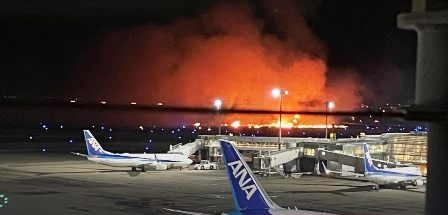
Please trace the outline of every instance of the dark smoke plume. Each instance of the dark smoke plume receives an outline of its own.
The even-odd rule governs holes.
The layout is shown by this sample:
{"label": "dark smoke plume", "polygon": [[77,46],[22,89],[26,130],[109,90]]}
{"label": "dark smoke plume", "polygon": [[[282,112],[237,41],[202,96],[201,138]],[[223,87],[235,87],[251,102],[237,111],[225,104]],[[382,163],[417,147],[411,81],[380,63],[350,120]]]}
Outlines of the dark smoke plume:
{"label": "dark smoke plume", "polygon": [[[275,87],[287,89],[290,93],[283,98],[283,110],[325,110],[325,101],[332,100],[336,102],[338,111],[355,108],[361,103],[360,92],[363,88],[355,73],[348,70],[338,80],[328,80],[326,76],[327,70],[325,45],[314,36],[302,13],[305,10],[293,1],[270,1],[264,2],[265,17],[255,17],[255,9],[249,3],[240,1],[225,1],[215,5],[196,17],[182,18],[162,26],[149,23],[143,26],[134,27],[105,35],[103,40],[90,49],[85,55],[76,74],[76,86],[73,91],[82,97],[93,99],[121,102],[134,101],[138,103],[151,104],[161,103],[170,105],[212,107],[215,98],[222,98],[226,107],[279,110],[279,100],[271,97],[271,90]],[[233,115],[224,117],[225,124],[240,119],[242,124],[253,123],[271,123],[277,121],[277,116],[251,116]],[[179,116],[175,119],[182,122],[208,121],[211,116]],[[322,118],[302,116],[300,123],[323,123]],[[147,120],[161,119],[151,115]],[[290,116],[285,116],[285,120],[289,120]]]}

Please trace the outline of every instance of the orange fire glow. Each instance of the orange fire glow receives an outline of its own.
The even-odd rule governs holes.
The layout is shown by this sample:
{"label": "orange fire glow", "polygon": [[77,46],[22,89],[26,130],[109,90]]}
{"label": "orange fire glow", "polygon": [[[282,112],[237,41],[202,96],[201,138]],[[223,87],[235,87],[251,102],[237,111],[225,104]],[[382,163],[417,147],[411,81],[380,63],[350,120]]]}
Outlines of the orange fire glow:
{"label": "orange fire glow", "polygon": [[[109,34],[98,44],[86,53],[76,75],[84,88],[76,92],[87,93],[93,98],[108,101],[135,101],[139,104],[158,104],[195,107],[200,106],[213,108],[213,102],[217,97],[223,100],[222,108],[266,109],[279,110],[280,100],[271,96],[271,90],[275,87],[287,89],[289,94],[283,96],[283,110],[325,110],[325,101],[330,99],[336,103],[336,110],[347,110],[357,107],[361,101],[359,94],[362,85],[353,72],[345,69],[339,79],[331,80],[327,79],[326,74],[331,69],[327,67],[324,45],[313,34],[306,24],[302,15],[288,8],[294,2],[287,1],[267,1],[266,7],[272,7],[272,18],[283,35],[263,32],[263,21],[256,18],[252,9],[244,2],[224,2],[214,6],[196,17],[179,19],[163,27],[149,24]],[[216,116],[177,116],[170,120],[209,123],[211,118],[216,126],[219,122],[230,124],[238,120],[242,125],[252,124],[278,124],[278,115],[234,115]],[[326,117],[282,115],[282,126],[298,126],[308,124],[322,124]],[[333,118],[328,117],[329,126],[334,122]],[[148,120],[155,120],[157,116],[150,116]]]}

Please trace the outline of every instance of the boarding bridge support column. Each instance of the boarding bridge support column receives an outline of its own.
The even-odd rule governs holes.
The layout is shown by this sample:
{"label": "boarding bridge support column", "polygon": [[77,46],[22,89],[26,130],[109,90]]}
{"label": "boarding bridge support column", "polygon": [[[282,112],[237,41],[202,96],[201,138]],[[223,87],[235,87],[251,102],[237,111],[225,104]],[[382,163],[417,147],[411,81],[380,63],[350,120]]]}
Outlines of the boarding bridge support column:
{"label": "boarding bridge support column", "polygon": [[429,129],[428,140],[428,169],[425,214],[438,214],[446,210],[446,205],[448,201],[448,187],[446,183],[448,176],[448,146],[447,142],[448,138],[448,124],[447,119],[448,97],[448,8],[444,1],[435,0],[431,1],[414,0],[414,7],[417,2],[428,8],[432,4],[437,4],[437,11],[430,12],[423,8],[416,8],[421,10],[399,15],[397,21],[400,28],[417,30],[417,50],[416,83],[416,95],[415,106],[408,111],[409,117],[418,120],[427,121]]}

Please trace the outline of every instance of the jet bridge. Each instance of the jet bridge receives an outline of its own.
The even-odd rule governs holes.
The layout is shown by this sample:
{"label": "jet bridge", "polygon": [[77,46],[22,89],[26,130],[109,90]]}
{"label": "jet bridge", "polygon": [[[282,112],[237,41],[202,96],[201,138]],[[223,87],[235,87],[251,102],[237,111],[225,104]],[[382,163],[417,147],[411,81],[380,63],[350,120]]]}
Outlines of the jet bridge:
{"label": "jet bridge", "polygon": [[284,177],[286,177],[285,173],[284,173],[283,169],[279,168],[280,165],[290,162],[298,158],[299,156],[300,151],[300,147],[295,147],[293,148],[288,148],[280,151],[268,152],[268,154],[264,154],[254,158],[253,160],[254,164],[254,168],[260,170],[260,172],[266,172],[267,170],[267,174],[270,175],[270,170],[272,169],[277,172]]}
{"label": "jet bridge", "polygon": [[[364,173],[364,158],[359,156],[348,154],[343,153],[339,151],[334,151],[326,150],[322,148],[319,148],[317,157],[318,161],[323,161],[321,160],[337,162],[342,165],[344,165],[351,166],[355,168],[355,173]],[[386,166],[390,168],[392,168],[398,166],[394,163],[376,159],[372,159],[374,165],[379,166]]]}
{"label": "jet bridge", "polygon": [[[293,147],[295,148],[290,148],[279,151],[271,152],[258,156],[253,159],[254,163],[254,168],[259,170],[261,172],[269,174],[271,169],[277,172],[281,175],[285,177],[283,169],[278,167],[282,164],[286,169],[288,165],[296,165],[297,169],[299,169],[299,159],[303,157],[313,158],[317,160],[315,169],[315,173],[319,173],[323,168],[321,162],[335,162],[342,166],[344,165],[354,167],[354,173],[364,174],[364,170],[363,157],[358,156],[350,154],[346,154],[336,150],[327,150],[323,148],[314,148],[315,152],[313,156],[308,155],[304,155],[303,147]],[[375,165],[379,167],[387,166],[389,168],[393,168],[397,166],[396,163],[384,161],[385,160],[372,159]]]}
{"label": "jet bridge", "polygon": [[173,146],[170,146],[170,150],[167,153],[179,154],[188,155],[186,156],[190,155],[203,148],[203,146],[204,140],[200,139],[197,139],[194,141],[183,145],[180,143]]}
{"label": "jet bridge", "polygon": [[299,154],[300,151],[298,147],[293,148],[285,149],[283,150],[270,153],[270,165],[272,166],[276,166],[281,165],[297,158],[298,158]]}

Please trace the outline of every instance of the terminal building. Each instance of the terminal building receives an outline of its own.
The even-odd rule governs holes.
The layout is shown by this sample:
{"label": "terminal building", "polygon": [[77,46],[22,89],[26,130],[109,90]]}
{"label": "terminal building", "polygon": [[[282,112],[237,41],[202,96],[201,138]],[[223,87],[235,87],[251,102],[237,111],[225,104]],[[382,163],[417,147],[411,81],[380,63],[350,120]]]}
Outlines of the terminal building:
{"label": "terminal building", "polygon": [[221,156],[219,149],[218,139],[223,139],[231,141],[249,162],[252,162],[254,170],[264,173],[270,174],[271,171],[275,171],[281,174],[310,172],[316,174],[320,174],[326,169],[349,173],[362,174],[364,170],[363,165],[363,157],[362,144],[366,142],[369,146],[371,155],[375,162],[380,168],[382,165],[390,167],[401,166],[411,164],[420,166],[424,175],[426,175],[427,149],[427,132],[412,132],[410,133],[384,133],[380,135],[366,135],[362,133],[356,138],[331,139],[319,138],[303,138],[285,137],[281,138],[281,145],[278,137],[258,137],[215,135],[199,135],[195,141],[184,145],[180,144],[172,147],[169,153],[177,153],[192,154],[199,150],[200,159],[203,159],[220,162]]}

